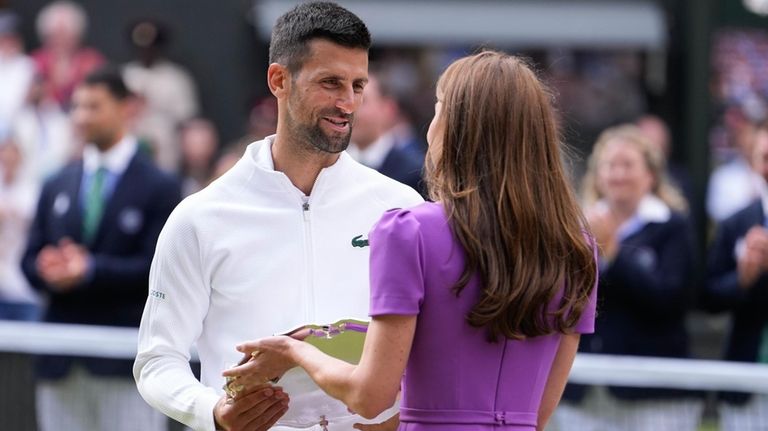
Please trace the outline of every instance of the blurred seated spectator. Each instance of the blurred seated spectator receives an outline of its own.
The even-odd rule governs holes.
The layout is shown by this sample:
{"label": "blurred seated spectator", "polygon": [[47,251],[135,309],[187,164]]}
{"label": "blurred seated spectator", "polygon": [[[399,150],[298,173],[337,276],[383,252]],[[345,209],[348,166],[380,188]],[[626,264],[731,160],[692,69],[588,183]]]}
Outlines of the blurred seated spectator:
{"label": "blurred seated spectator", "polygon": [[706,206],[709,217],[716,222],[722,221],[746,206],[759,196],[759,187],[750,163],[756,126],[749,120],[740,108],[732,108],[725,114],[725,126],[733,131],[733,139],[736,153],[733,158],[715,169],[710,176],[708,185]]}
{"label": "blurred seated spectator", "polygon": [[[692,296],[690,279],[695,249],[692,229],[686,215],[686,202],[666,178],[664,157],[634,125],[622,125],[605,130],[599,137],[588,162],[588,169],[583,186],[585,213],[599,247],[600,295],[595,333],[581,338],[580,351],[606,354],[689,358],[689,343],[685,320]],[[601,389],[568,384],[562,403],[555,414],[560,430],[697,431],[703,404],[698,395],[687,391],[655,388],[609,387],[607,393]]]}
{"label": "blurred seated spectator", "polygon": [[[724,354],[726,360],[732,361],[768,363],[768,170],[768,122],[763,122],[756,128],[752,161],[758,179],[759,195],[744,208],[720,223],[708,255],[708,281],[706,285],[706,303],[709,309],[716,312],[731,311],[732,318]],[[752,395],[742,393],[729,393],[720,395],[723,400],[720,410],[720,430],[726,431],[767,429],[768,425],[768,394]]]}
{"label": "blurred seated spectator", "polygon": [[38,15],[36,24],[38,36],[42,44],[40,48],[32,53],[38,72],[42,74],[46,90],[51,98],[59,103],[63,109],[68,110],[72,93],[76,85],[90,72],[105,62],[104,58],[99,52],[92,48],[82,46],[81,43],[87,27],[87,16],[83,8],[76,3],[65,0],[57,0],[44,7]]}
{"label": "blurred seated spectator", "polygon": [[393,129],[398,119],[398,106],[396,101],[376,74],[369,72],[369,81],[365,88],[363,101],[355,114],[355,120],[352,130],[351,141],[347,151],[355,160],[387,176],[411,187],[423,194],[425,193],[425,188],[422,182],[422,170],[425,156],[412,150],[403,148],[397,145],[397,135],[393,134]]}
{"label": "blurred seated spectator", "polygon": [[18,33],[18,20],[15,14],[0,10],[0,131],[9,129],[14,118],[25,102],[28,90],[34,75],[35,66],[31,59],[24,54],[22,43]]}
{"label": "blurred seated spectator", "polygon": [[54,173],[79,153],[80,149],[73,134],[70,121],[67,115],[60,106],[45,90],[45,83],[40,75],[36,75],[29,88],[26,103],[14,118],[12,129],[12,134],[23,153],[24,165],[24,174],[37,184],[41,184],[46,178]]}
{"label": "blurred seated spectator", "polygon": [[166,58],[165,51],[170,39],[169,31],[163,23],[150,19],[143,19],[131,26],[128,33],[130,43],[136,53],[137,59],[126,64],[123,69],[124,79],[131,90],[142,102],[142,109],[133,127],[133,132],[139,137],[148,141],[156,163],[164,170],[175,173],[180,170],[181,150],[176,138],[176,131],[181,123],[199,114],[196,85],[190,73],[182,67]]}
{"label": "blurred seated spectator", "polygon": [[215,126],[208,119],[196,118],[183,123],[178,134],[182,152],[182,195],[187,196],[200,190],[207,186],[212,176],[217,153],[219,149],[219,139]]}
{"label": "blurred seated spectator", "polygon": [[17,144],[9,137],[0,137],[0,245],[0,315],[0,319],[32,321],[39,318],[39,297],[32,289],[22,273],[20,264],[27,240],[27,231],[35,211],[39,190],[38,185],[24,177],[21,172],[23,153]]}

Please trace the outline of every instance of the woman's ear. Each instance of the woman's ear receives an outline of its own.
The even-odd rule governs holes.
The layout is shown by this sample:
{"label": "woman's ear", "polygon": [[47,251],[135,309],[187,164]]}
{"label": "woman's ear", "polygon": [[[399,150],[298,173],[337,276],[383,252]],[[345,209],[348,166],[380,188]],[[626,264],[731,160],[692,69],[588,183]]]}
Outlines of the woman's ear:
{"label": "woman's ear", "polygon": [[290,81],[290,73],[286,67],[277,63],[273,63],[269,65],[267,72],[267,80],[268,86],[271,92],[276,98],[281,99],[286,97]]}

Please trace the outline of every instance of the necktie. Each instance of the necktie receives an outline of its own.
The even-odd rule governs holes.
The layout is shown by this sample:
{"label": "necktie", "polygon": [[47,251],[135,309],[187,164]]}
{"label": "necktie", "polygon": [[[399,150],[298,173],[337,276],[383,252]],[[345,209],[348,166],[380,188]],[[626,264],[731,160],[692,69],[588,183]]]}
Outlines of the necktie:
{"label": "necktie", "polygon": [[86,197],[86,202],[83,221],[83,239],[85,243],[90,243],[94,238],[98,228],[105,207],[104,186],[107,170],[101,166],[93,175]]}

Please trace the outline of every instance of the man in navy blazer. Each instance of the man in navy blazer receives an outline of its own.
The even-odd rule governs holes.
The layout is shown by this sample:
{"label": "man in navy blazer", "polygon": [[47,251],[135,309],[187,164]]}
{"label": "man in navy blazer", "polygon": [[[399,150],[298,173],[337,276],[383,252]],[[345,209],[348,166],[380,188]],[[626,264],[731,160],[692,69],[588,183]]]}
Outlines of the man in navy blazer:
{"label": "man in navy blazer", "polygon": [[[732,322],[727,341],[725,359],[732,361],[768,363],[768,221],[765,217],[768,213],[768,123],[763,123],[756,132],[755,138],[753,166],[757,174],[755,178],[761,192],[761,197],[720,223],[708,259],[708,280],[706,288],[705,303],[708,309],[716,312],[730,310],[732,314]],[[729,393],[722,396],[728,403],[721,408],[721,430],[750,429],[762,418],[768,417],[768,396],[762,395],[752,396],[742,393]]]}
{"label": "man in navy blazer", "polygon": [[369,73],[369,81],[365,88],[363,102],[355,115],[355,126],[352,131],[351,143],[347,151],[355,160],[393,179],[409,186],[424,195],[426,194],[422,178],[424,155],[412,146],[402,146],[394,132],[394,128],[399,116],[399,107],[397,101],[379,78],[376,73]]}
{"label": "man in navy blazer", "polygon": [[[179,182],[160,171],[138,147],[137,140],[127,132],[134,105],[118,71],[107,68],[92,73],[77,87],[73,99],[72,119],[76,129],[86,143],[82,160],[70,164],[49,179],[43,187],[22,264],[23,271],[33,286],[48,295],[48,306],[43,319],[48,322],[138,327],[147,295],[149,269],[159,233],[171,211],[180,200]],[[142,401],[132,381],[132,361],[81,357],[42,356],[38,364],[38,420],[41,430],[82,429],[126,429],[158,430],[167,428],[165,419]]]}

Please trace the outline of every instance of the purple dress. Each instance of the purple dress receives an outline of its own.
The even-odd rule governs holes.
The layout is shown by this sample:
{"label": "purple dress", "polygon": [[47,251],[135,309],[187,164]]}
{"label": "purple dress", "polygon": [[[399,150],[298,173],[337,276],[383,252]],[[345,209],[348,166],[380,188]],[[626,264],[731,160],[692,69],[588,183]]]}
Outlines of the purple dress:
{"label": "purple dress", "polygon": [[[536,429],[538,409],[560,339],[558,334],[517,341],[501,338],[495,343],[486,342],[485,330],[471,327],[464,319],[476,301],[480,291],[479,279],[473,278],[458,298],[451,289],[464,267],[464,252],[451,232],[442,205],[435,203],[425,203],[407,210],[393,210],[385,213],[369,235],[371,246],[371,316],[386,315],[418,315],[416,331],[402,383],[400,431],[508,430],[530,431]],[[576,328],[578,333],[588,333],[594,330],[595,288],[590,302]]]}

